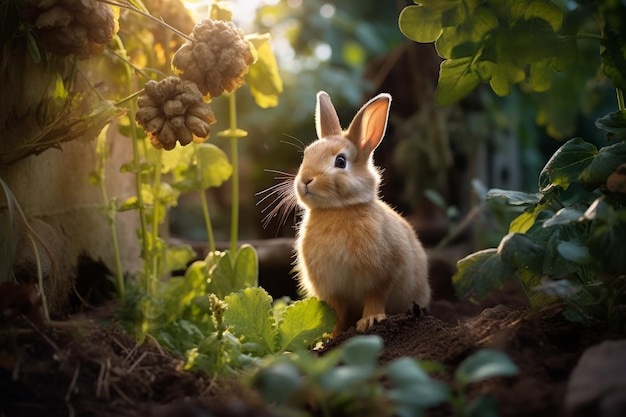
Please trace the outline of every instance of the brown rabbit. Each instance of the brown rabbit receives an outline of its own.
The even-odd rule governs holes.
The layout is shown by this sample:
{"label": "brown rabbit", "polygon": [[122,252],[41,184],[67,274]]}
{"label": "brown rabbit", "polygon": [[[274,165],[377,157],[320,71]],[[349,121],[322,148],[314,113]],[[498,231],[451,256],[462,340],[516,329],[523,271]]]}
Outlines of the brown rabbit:
{"label": "brown rabbit", "polygon": [[391,99],[389,94],[379,94],[360,109],[346,131],[342,130],[337,114],[327,93],[318,92],[316,108],[316,129],[318,138],[305,149],[303,159],[294,183],[298,203],[305,211],[299,228],[296,243],[299,284],[308,296],[315,296],[329,304],[336,312],[337,319],[333,336],[355,324],[358,331],[364,331],[377,322],[386,318],[386,314],[394,314],[407,311],[414,301],[425,308],[430,302],[431,292],[428,280],[426,254],[409,223],[378,197],[380,173],[373,163],[372,155],[385,134]]}

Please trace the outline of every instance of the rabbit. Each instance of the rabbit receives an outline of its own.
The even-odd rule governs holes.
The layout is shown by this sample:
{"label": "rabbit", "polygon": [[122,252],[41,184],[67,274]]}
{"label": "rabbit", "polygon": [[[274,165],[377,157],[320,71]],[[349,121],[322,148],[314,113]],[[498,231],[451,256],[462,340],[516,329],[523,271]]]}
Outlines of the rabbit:
{"label": "rabbit", "polygon": [[301,164],[293,182],[294,191],[303,215],[296,232],[296,270],[300,288],[306,296],[316,297],[330,305],[336,312],[335,336],[356,324],[357,331],[363,332],[387,316],[408,311],[414,302],[427,308],[432,295],[428,279],[427,256],[413,229],[403,217],[379,198],[380,171],[373,163],[373,152],[381,142],[386,130],[391,100],[390,94],[379,94],[368,102],[359,110],[346,130],[342,130],[337,113],[328,94],[321,90],[317,95],[315,115],[317,139],[306,147]]}

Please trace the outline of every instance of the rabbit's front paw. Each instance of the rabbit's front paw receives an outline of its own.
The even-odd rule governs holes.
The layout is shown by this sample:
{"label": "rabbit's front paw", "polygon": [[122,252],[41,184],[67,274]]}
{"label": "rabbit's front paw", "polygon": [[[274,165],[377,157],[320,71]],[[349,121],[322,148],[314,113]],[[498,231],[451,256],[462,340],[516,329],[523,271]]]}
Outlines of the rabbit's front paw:
{"label": "rabbit's front paw", "polygon": [[387,314],[381,313],[380,314],[376,314],[368,316],[369,317],[364,317],[358,321],[356,327],[358,332],[363,332],[370,328],[375,324],[385,319]]}

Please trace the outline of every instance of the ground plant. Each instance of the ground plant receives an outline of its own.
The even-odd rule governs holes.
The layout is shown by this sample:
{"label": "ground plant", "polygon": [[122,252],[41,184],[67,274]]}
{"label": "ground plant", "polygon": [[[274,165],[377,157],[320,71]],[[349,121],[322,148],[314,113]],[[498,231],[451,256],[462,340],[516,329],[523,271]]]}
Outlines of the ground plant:
{"label": "ground plant", "polygon": [[446,404],[450,407],[454,416],[482,416],[495,412],[495,404],[489,396],[474,397],[471,401],[467,398],[467,387],[472,383],[495,377],[509,377],[517,375],[517,368],[503,352],[489,350],[480,350],[463,361],[454,372],[454,385],[449,386],[429,376],[428,372],[440,371],[444,368],[442,364],[405,357],[398,358],[382,366],[377,365],[377,357],[384,346],[379,336],[356,336],[320,359],[308,351],[297,352],[293,355],[272,357],[256,371],[250,379],[252,386],[256,387],[267,402],[274,404],[280,412],[286,415],[301,415],[303,409],[309,409],[312,414],[326,416],[358,415],[410,417],[424,415],[428,409]]}
{"label": "ground plant", "polygon": [[572,320],[600,319],[624,330],[623,316],[626,300],[626,264],[622,255],[626,250],[626,177],[624,173],[626,166],[626,107],[623,100],[626,87],[626,6],[621,2],[558,2],[535,0],[497,2],[437,1],[420,0],[404,9],[399,18],[399,26],[408,37],[420,42],[434,42],[438,53],[443,58],[436,97],[440,105],[459,101],[482,83],[487,83],[498,96],[508,95],[516,85],[527,94],[544,94],[537,118],[545,124],[548,132],[556,130],[560,123],[554,100],[563,93],[559,87],[568,77],[579,81],[578,71],[589,42],[593,42],[600,71],[615,87],[617,99],[617,110],[597,119],[594,125],[606,133],[606,141],[598,146],[579,137],[567,141],[553,154],[540,173],[537,193],[493,189],[486,194],[489,202],[503,202],[518,213],[497,248],[485,249],[460,260],[453,279],[458,295],[479,300],[511,278],[516,277],[521,283],[531,304],[536,307],[543,307],[558,299],[566,301],[565,315]]}

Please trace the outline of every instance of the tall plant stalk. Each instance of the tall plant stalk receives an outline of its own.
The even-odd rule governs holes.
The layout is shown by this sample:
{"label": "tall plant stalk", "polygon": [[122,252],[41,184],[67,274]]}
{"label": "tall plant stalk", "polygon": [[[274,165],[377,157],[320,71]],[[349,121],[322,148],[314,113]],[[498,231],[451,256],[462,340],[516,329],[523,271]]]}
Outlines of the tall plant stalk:
{"label": "tall plant stalk", "polygon": [[199,192],[203,215],[208,239],[210,252],[212,253],[216,252],[216,246],[212,226],[206,195],[206,190],[200,190]]}
{"label": "tall plant stalk", "polygon": [[233,167],[232,180],[232,193],[231,216],[230,249],[233,260],[237,251],[239,219],[239,178],[238,155],[238,138],[241,136],[238,134],[236,106],[236,98],[235,91],[229,95],[229,130],[228,135],[231,148],[231,163]]}

